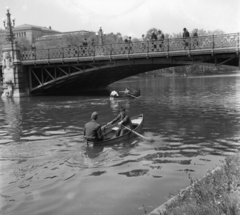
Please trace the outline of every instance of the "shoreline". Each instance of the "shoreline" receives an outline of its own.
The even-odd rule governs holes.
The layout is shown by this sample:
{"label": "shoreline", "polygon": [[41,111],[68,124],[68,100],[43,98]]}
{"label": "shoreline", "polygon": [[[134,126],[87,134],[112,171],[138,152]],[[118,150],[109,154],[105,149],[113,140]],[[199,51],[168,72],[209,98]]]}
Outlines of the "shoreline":
{"label": "shoreline", "polygon": [[[238,152],[225,158],[224,163],[212,170],[209,170],[201,179],[195,180],[190,179],[192,183],[186,188],[178,192],[178,194],[171,198],[148,214],[149,215],[165,215],[169,214],[174,215],[186,214],[185,215],[197,214],[195,215],[202,214],[202,212],[208,212],[213,210],[212,208],[208,208],[206,201],[210,202],[217,212],[212,214],[218,214],[218,212],[223,212],[219,214],[225,214],[223,210],[231,210],[234,212],[226,214],[236,214],[240,213],[240,165],[239,167],[240,159],[240,152]],[[232,201],[227,206],[229,198]]]}

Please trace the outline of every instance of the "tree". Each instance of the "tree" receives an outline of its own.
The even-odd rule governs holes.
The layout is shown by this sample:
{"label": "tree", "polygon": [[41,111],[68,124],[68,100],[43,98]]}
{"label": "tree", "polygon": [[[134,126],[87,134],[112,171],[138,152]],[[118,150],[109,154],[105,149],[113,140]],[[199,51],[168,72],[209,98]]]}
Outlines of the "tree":
{"label": "tree", "polygon": [[153,28],[149,29],[146,33],[145,38],[150,40],[151,38],[151,37],[153,31],[156,35],[158,30],[157,28]]}
{"label": "tree", "polygon": [[24,37],[20,38],[19,38],[16,40],[21,49],[25,50],[29,50],[31,47],[30,41],[26,38]]}

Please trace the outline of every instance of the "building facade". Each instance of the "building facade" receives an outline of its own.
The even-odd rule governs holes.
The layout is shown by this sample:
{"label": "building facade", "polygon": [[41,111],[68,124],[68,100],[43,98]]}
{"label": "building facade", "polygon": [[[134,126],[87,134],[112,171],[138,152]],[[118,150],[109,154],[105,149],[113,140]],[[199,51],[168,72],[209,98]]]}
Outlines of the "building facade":
{"label": "building facade", "polygon": [[[34,25],[26,24],[22,24],[24,25],[20,25],[13,28],[13,32],[15,36],[15,39],[19,39],[23,38],[27,39],[30,43],[32,45],[36,42],[45,41],[53,39],[61,39],[65,36],[70,35],[83,35],[89,33],[93,33],[95,32],[91,32],[82,30],[81,31],[63,32],[57,31],[52,29],[51,26],[47,27],[43,27]],[[6,31],[4,29],[0,29],[0,39],[3,38],[5,38],[5,33]]]}

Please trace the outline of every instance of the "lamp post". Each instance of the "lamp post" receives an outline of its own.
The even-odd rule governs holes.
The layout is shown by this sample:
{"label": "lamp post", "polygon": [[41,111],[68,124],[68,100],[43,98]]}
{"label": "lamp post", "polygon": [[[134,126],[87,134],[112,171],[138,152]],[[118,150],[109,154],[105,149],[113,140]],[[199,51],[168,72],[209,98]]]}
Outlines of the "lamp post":
{"label": "lamp post", "polygon": [[[20,68],[17,61],[16,63],[15,60],[19,60],[18,58],[20,55],[14,40],[15,40],[15,35],[14,37],[13,29],[15,25],[15,18],[11,19],[11,15],[9,11],[9,7],[6,7],[7,12],[6,17],[7,15],[7,19],[3,18],[2,20],[6,31],[6,35],[5,38],[6,42],[3,47],[2,53],[3,57],[2,64],[2,68],[4,83],[3,81],[4,87],[4,91],[2,95],[2,97],[11,97],[13,96],[14,88],[16,85],[15,73],[19,74]],[[19,83],[19,81],[17,78],[17,83]]]}
{"label": "lamp post", "polygon": [[103,45],[103,35],[104,33],[101,26],[100,27],[100,28],[98,32],[95,34],[98,35],[99,40],[99,44],[100,46]]}
{"label": "lamp post", "polygon": [[15,18],[13,17],[11,21],[11,15],[9,11],[10,10],[7,6],[6,8],[7,12],[6,17],[7,15],[7,21],[4,17],[3,20],[3,22],[4,26],[7,31],[6,36],[6,41],[9,42],[13,42],[15,38],[12,28],[13,29],[15,25]]}
{"label": "lamp post", "polygon": [[3,20],[2,18],[3,22],[6,32],[6,37],[5,37],[7,45],[9,43],[11,43],[12,51],[12,59],[14,59],[13,49],[13,45],[15,37],[13,31],[13,29],[15,25],[15,18],[13,17],[11,21],[11,15],[9,11],[11,9],[8,7],[6,7],[7,12],[6,17],[7,15],[7,21],[4,17]]}

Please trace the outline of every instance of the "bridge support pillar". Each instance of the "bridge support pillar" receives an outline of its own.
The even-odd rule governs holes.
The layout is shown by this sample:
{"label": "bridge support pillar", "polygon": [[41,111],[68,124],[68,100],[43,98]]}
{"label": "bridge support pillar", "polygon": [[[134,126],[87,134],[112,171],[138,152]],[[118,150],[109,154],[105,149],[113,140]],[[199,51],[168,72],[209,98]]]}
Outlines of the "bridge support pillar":
{"label": "bridge support pillar", "polygon": [[28,82],[23,71],[23,66],[21,60],[21,56],[19,47],[16,42],[11,43],[11,42],[4,45],[2,51],[2,66],[3,86],[3,90],[2,97],[18,97],[27,96],[29,95],[29,91],[27,87],[26,88]]}

